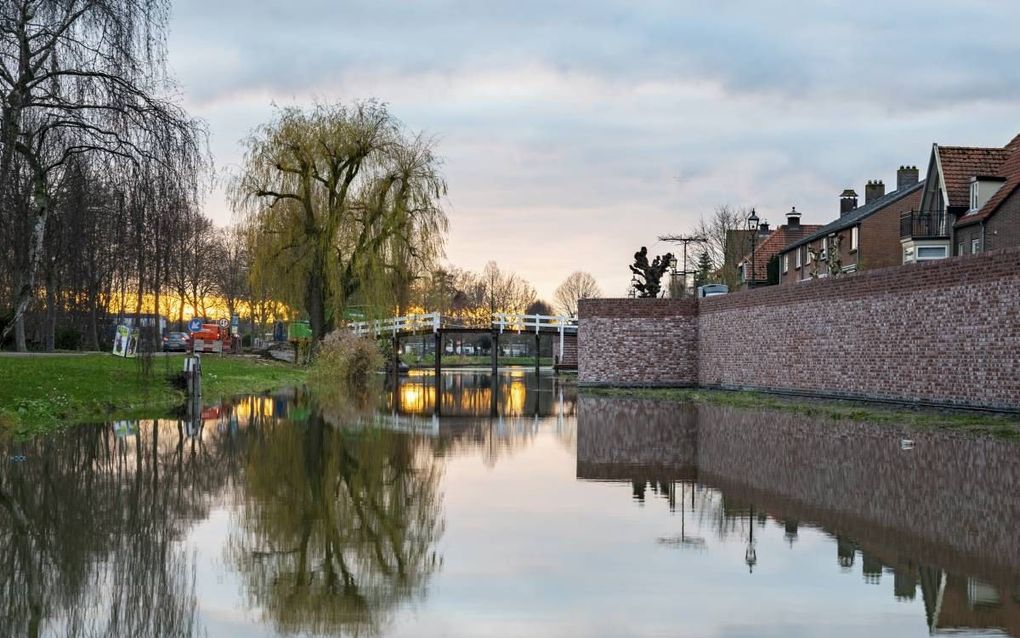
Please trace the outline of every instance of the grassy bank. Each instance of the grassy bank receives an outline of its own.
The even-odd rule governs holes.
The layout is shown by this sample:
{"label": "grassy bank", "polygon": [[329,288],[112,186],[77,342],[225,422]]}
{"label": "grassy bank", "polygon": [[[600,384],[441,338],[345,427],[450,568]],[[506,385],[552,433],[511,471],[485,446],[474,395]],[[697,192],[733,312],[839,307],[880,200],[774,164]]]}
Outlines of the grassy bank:
{"label": "grassy bank", "polygon": [[[25,435],[45,432],[66,425],[113,418],[125,418],[161,415],[184,402],[184,394],[169,383],[168,376],[182,369],[182,356],[158,357],[153,361],[151,377],[143,378],[137,360],[124,359],[104,354],[79,356],[0,357],[0,428]],[[305,373],[303,368],[249,357],[207,356],[203,358],[203,399],[212,399],[247,392],[257,392],[302,382]]]}
{"label": "grassy bank", "polygon": [[584,388],[582,393],[591,395],[648,398],[675,401],[689,401],[751,409],[766,409],[793,412],[805,415],[912,426],[960,430],[1020,441],[1020,416],[995,414],[960,410],[915,409],[856,401],[840,401],[778,396],[763,393],[690,389],[620,389]]}

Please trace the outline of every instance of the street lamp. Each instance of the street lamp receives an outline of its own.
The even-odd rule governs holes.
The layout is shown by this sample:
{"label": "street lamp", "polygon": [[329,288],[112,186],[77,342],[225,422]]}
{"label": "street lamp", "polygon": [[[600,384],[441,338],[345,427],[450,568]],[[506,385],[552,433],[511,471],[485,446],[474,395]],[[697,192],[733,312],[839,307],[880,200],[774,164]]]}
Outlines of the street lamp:
{"label": "street lamp", "polygon": [[757,281],[756,276],[755,251],[757,234],[759,226],[759,219],[754,208],[747,219],[747,229],[750,233],[751,241],[751,279],[749,282],[749,288],[755,287]]}

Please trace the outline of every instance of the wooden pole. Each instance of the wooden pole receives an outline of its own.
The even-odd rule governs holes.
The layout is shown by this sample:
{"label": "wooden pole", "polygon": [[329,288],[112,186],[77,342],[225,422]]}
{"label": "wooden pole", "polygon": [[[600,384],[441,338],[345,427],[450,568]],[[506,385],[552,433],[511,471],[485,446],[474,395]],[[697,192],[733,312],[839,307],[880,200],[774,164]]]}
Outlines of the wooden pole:
{"label": "wooden pole", "polygon": [[535,369],[536,375],[540,372],[540,334],[536,331],[535,338]]}
{"label": "wooden pole", "polygon": [[442,344],[442,334],[440,330],[435,333],[435,346],[434,369],[434,373],[437,378],[440,376],[441,372]]}
{"label": "wooden pole", "polygon": [[493,330],[492,339],[492,366],[493,384],[494,388],[497,382],[495,378],[498,372],[499,344],[499,333]]}

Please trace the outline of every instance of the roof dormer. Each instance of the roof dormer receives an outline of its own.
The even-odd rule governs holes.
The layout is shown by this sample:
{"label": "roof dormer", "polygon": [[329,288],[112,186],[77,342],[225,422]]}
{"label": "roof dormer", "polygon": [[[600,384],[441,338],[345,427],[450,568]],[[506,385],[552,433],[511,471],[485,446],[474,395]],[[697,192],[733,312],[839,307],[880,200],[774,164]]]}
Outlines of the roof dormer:
{"label": "roof dormer", "polygon": [[1005,178],[997,176],[985,176],[979,175],[971,178],[970,183],[970,211],[975,211],[980,209],[1002,185],[1006,181]]}

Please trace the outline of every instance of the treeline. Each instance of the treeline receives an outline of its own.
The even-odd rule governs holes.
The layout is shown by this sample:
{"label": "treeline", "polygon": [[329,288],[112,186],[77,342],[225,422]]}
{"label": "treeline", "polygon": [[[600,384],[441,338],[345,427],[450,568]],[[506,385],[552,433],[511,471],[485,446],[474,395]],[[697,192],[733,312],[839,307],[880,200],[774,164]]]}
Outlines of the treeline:
{"label": "treeline", "polygon": [[148,298],[158,307],[175,282],[194,292],[203,286],[189,279],[205,271],[199,261],[211,258],[198,244],[212,240],[211,224],[198,213],[199,195],[210,172],[203,125],[189,116],[174,100],[176,89],[165,68],[165,36],[170,0],[13,0],[0,4],[0,261],[0,339],[24,351],[30,340],[47,350],[59,345],[100,346],[111,307],[139,314]]}

